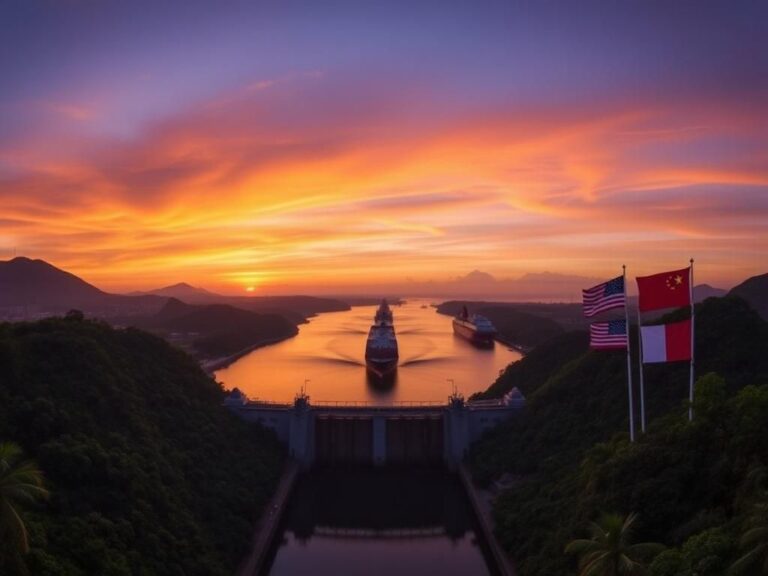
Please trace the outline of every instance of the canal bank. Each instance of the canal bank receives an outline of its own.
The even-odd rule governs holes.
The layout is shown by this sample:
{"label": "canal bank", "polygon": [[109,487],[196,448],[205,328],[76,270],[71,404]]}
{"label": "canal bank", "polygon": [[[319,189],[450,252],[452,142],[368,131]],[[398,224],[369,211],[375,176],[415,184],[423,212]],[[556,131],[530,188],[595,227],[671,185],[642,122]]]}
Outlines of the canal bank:
{"label": "canal bank", "polygon": [[497,568],[494,552],[460,475],[443,467],[367,466],[317,466],[297,475],[295,470],[286,470],[277,493],[259,526],[259,532],[254,539],[254,550],[238,572],[239,576],[267,575],[271,576],[333,574],[376,576],[407,576],[428,573],[439,573],[444,576],[510,574]]}
{"label": "canal bank", "polygon": [[487,545],[496,563],[497,568],[501,576],[515,576],[515,570],[506,552],[495,537],[495,524],[492,512],[493,498],[491,494],[486,491],[478,489],[474,484],[470,472],[463,462],[459,467],[458,472],[481,528]]}
{"label": "canal bank", "polygon": [[296,461],[289,460],[281,476],[275,493],[264,510],[255,528],[250,553],[237,571],[237,576],[255,576],[262,573],[286,507],[299,473],[300,467]]}
{"label": "canal bank", "polygon": [[216,371],[221,370],[227,367],[243,357],[259,349],[282,342],[291,338],[295,338],[296,334],[290,336],[275,338],[269,338],[261,339],[257,342],[239,351],[227,356],[208,359],[200,362],[201,368],[207,373],[213,375]]}

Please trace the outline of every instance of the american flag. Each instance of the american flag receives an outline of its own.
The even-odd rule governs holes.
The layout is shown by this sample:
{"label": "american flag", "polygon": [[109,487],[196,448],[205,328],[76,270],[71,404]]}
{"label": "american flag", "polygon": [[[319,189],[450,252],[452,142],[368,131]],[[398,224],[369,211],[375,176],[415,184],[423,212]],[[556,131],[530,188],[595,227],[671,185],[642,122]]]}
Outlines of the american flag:
{"label": "american flag", "polygon": [[625,306],[624,283],[623,275],[583,291],[583,312],[586,317],[591,317],[601,312]]}
{"label": "american flag", "polygon": [[627,329],[625,320],[612,320],[614,321],[593,323],[590,326],[590,347],[593,349],[627,349]]}

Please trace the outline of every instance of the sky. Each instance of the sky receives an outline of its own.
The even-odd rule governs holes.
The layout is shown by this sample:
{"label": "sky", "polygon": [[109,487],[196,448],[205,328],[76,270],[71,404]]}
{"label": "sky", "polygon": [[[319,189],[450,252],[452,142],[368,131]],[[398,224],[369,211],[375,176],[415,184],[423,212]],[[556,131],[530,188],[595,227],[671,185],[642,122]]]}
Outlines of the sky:
{"label": "sky", "polygon": [[501,279],[548,272],[599,278],[616,276],[625,263],[631,276],[681,268],[696,258],[696,280],[728,288],[768,267],[768,2],[687,1],[387,2],[249,2],[49,0],[1,0],[0,5],[0,260],[22,255],[46,260],[110,291],[149,289],[181,281],[232,294],[356,292],[417,282],[445,282],[477,269]]}

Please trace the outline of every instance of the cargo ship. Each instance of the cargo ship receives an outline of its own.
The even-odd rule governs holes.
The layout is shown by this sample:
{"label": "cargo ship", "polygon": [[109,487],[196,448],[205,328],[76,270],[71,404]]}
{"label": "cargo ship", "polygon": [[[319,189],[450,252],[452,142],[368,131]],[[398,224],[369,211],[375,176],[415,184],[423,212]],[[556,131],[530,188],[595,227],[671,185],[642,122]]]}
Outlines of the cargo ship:
{"label": "cargo ship", "polygon": [[493,346],[497,331],[491,322],[483,316],[475,314],[469,315],[465,305],[460,314],[453,318],[453,328],[455,333],[465,338],[474,344],[481,346]]}
{"label": "cargo ship", "polygon": [[375,315],[373,324],[370,328],[366,344],[365,359],[368,370],[380,378],[392,373],[396,370],[399,357],[398,348],[393,321],[393,314],[386,301],[383,300]]}

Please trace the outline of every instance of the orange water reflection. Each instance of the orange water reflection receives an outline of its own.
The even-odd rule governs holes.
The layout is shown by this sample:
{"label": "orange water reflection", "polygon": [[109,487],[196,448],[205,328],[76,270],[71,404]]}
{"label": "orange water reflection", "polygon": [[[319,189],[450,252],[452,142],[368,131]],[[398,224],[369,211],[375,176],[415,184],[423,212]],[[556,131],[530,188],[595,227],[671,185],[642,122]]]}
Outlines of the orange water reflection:
{"label": "orange water reflection", "polygon": [[445,401],[451,391],[450,378],[465,396],[486,389],[505,366],[521,357],[519,353],[497,343],[493,349],[479,349],[452,333],[451,318],[437,313],[428,300],[409,300],[405,305],[394,307],[395,327],[398,337],[400,360],[395,381],[382,383],[368,376],[364,361],[365,340],[375,311],[375,306],[356,307],[349,311],[319,315],[301,328],[298,337],[253,352],[215,375],[228,388],[238,387],[252,398],[276,401],[290,401],[308,378],[308,391],[313,401],[370,401],[381,403],[396,401]]}

